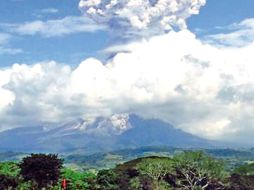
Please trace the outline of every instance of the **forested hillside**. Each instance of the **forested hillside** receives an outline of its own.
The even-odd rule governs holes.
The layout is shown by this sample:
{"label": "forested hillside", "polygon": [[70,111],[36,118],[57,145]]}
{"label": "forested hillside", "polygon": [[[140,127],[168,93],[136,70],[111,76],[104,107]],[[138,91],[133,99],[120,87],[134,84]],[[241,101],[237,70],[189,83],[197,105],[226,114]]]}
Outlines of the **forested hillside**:
{"label": "forested hillside", "polygon": [[63,160],[56,155],[37,154],[33,154],[23,158],[21,162],[4,162],[0,163],[0,190],[26,190],[30,189],[39,190],[41,189],[52,190],[64,189],[69,190],[145,190],[169,190],[173,189],[184,190],[197,190],[201,189],[208,190],[218,189],[229,190],[254,190],[254,163],[247,163],[232,169],[228,170],[226,163],[219,159],[216,159],[201,151],[185,151],[172,157],[158,156],[151,156],[139,158],[120,164],[113,168],[97,170],[86,170],[70,168],[65,165]]}

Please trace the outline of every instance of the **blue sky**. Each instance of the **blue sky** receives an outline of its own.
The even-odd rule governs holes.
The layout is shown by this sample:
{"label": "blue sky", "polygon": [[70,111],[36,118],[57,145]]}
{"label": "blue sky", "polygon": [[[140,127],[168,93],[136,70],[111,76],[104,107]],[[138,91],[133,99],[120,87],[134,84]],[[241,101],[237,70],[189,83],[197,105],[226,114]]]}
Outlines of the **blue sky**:
{"label": "blue sky", "polygon": [[254,3],[252,0],[245,0],[240,3],[236,0],[220,0],[222,1],[214,0],[208,0],[206,4],[201,10],[199,15],[191,17],[189,20],[189,26],[192,30],[196,28],[205,29],[203,30],[208,30],[208,32],[218,26],[226,26],[236,22],[239,22],[247,18],[252,18],[254,15],[253,11]]}
{"label": "blue sky", "polygon": [[47,0],[43,1],[33,0],[5,0],[0,2],[0,22],[2,25],[0,29],[0,33],[7,33],[11,35],[10,40],[7,45],[8,47],[22,50],[22,52],[13,55],[1,54],[0,57],[1,64],[5,66],[11,65],[14,63],[28,63],[26,64],[47,60],[55,60],[69,64],[76,65],[86,57],[96,55],[98,50],[104,48],[107,43],[107,34],[104,32],[79,32],[67,35],[54,37],[47,37],[39,35],[21,35],[11,32],[6,29],[5,24],[21,24],[40,20],[42,21],[63,19],[63,18],[71,16],[81,16],[81,13],[78,8],[78,1],[74,0]]}
{"label": "blue sky", "polygon": [[155,4],[147,0],[115,0],[96,1],[90,0],[0,0],[0,131],[12,128],[26,126],[33,122],[33,126],[51,123],[66,122],[77,118],[92,119],[96,117],[107,117],[117,114],[128,114],[133,113],[148,118],[156,118],[161,119],[185,131],[208,139],[234,141],[247,145],[253,144],[254,122],[253,116],[254,110],[254,65],[254,11],[254,0],[171,0],[159,1]]}
{"label": "blue sky", "polygon": [[[53,60],[74,66],[76,66],[85,58],[94,56],[104,58],[100,51],[106,47],[111,43],[106,32],[102,31],[90,32],[83,32],[81,31],[70,34],[59,36],[47,37],[36,34],[34,35],[24,35],[11,32],[5,24],[21,24],[40,20],[45,22],[49,20],[57,20],[72,16],[81,16],[81,13],[78,7],[79,0],[2,0],[0,3],[0,33],[3,33],[11,35],[7,43],[3,47],[20,50],[18,52],[13,54],[7,53],[0,54],[0,62],[1,66],[9,66],[15,63],[23,63],[30,64],[41,61],[49,60]],[[218,26],[226,26],[244,19],[254,17],[254,11],[253,13],[254,3],[252,0],[245,0],[241,3],[237,0],[225,0],[221,1],[215,0],[208,0],[206,6],[202,7],[200,14],[191,17],[188,21],[188,26],[190,30],[194,32],[199,36],[210,34],[218,32],[216,28]],[[219,32],[224,32],[220,30]]]}

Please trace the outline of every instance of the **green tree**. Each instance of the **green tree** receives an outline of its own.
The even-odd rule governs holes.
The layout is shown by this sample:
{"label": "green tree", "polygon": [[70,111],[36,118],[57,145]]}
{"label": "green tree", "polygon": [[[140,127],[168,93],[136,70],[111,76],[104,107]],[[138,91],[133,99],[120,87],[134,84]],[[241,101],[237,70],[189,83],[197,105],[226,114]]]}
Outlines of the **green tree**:
{"label": "green tree", "polygon": [[[173,171],[172,162],[172,160],[168,158],[149,158],[144,160],[136,166],[142,175],[146,175],[150,177],[152,180],[154,185],[154,189],[159,190],[164,189],[168,189],[167,185],[164,180],[165,176],[169,173]],[[163,185],[163,189],[162,187]]]}
{"label": "green tree", "polygon": [[225,177],[224,166],[222,162],[215,159],[206,155],[201,151],[195,151],[197,152],[188,151],[190,152],[185,152],[176,156],[173,158],[174,162],[173,166],[174,168],[174,174],[176,178],[176,183],[178,186],[180,188],[188,190],[205,189],[211,188],[213,186],[222,186],[222,183],[219,181]]}
{"label": "green tree", "polygon": [[68,189],[77,189],[82,190],[91,189],[91,182],[95,181],[96,175],[90,172],[83,172],[75,171],[71,169],[67,168],[64,168],[63,171],[62,178],[68,179],[66,180],[70,183],[68,183]]}
{"label": "green tree", "polygon": [[245,164],[241,166],[240,166],[234,170],[234,174],[235,173],[242,175],[254,175],[254,163],[250,163],[252,164]]}
{"label": "green tree", "polygon": [[4,162],[0,163],[0,174],[2,174],[13,177],[17,177],[20,171],[20,169],[17,163],[13,162]]}
{"label": "green tree", "polygon": [[56,185],[58,181],[61,174],[61,170],[63,162],[63,160],[59,159],[57,155],[49,154],[48,155],[44,154],[32,154],[31,156],[25,157],[19,165],[21,170],[20,171],[21,176],[23,177],[24,181],[31,181],[33,185],[33,187],[37,189],[41,189],[44,187],[52,186]]}
{"label": "green tree", "polygon": [[99,188],[97,189],[104,190],[115,190],[119,189],[118,182],[118,177],[116,173],[112,170],[100,170],[97,175],[97,183],[99,186]]}

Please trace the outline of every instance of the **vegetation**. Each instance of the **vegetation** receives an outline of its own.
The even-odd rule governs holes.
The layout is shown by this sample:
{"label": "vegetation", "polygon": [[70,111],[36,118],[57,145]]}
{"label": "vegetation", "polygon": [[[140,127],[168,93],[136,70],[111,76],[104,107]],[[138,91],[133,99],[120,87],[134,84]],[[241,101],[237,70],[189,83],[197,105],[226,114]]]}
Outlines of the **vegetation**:
{"label": "vegetation", "polygon": [[0,190],[6,190],[14,188],[17,188],[18,184],[17,180],[13,177],[6,175],[0,174]]}
{"label": "vegetation", "polygon": [[[164,157],[172,157],[175,155],[185,151],[191,150],[191,149],[171,147],[165,146],[147,146],[149,147],[144,147],[129,149],[124,149],[115,151],[94,153],[89,151],[87,153],[86,148],[77,150],[70,150],[67,152],[62,152],[61,157],[65,159],[65,164],[76,165],[81,169],[89,169],[93,168],[97,170],[105,168],[112,168],[119,164],[138,158],[143,157],[155,156]],[[226,170],[230,171],[246,163],[249,163],[254,160],[254,149],[222,149],[199,149],[211,156],[219,159],[223,159],[226,165]],[[14,161],[18,162],[24,157],[29,155],[29,154],[22,153],[8,152],[0,153],[0,162],[10,161]]]}
{"label": "vegetation", "polygon": [[254,163],[250,163],[252,164],[245,164],[235,169],[234,171],[236,174],[245,175],[254,175]]}
{"label": "vegetation", "polygon": [[137,169],[140,173],[141,175],[149,177],[152,181],[153,183],[154,189],[162,189],[161,185],[162,186],[166,186],[164,180],[164,179],[169,173],[173,172],[173,163],[171,159],[167,158],[161,158],[151,157],[153,158],[148,158],[143,161],[137,165]]}
{"label": "vegetation", "polygon": [[214,189],[223,186],[222,182],[225,178],[226,175],[224,171],[224,166],[222,162],[215,159],[204,154],[200,151],[196,152],[185,152],[182,154],[176,156],[173,160],[173,172],[172,174],[176,180],[174,186],[185,189]]}
{"label": "vegetation", "polygon": [[[126,149],[104,153],[103,152],[91,154],[87,154],[86,152],[81,150],[77,155],[76,152],[68,152],[68,155],[64,157],[66,163],[74,163],[79,165],[83,168],[93,168],[97,169],[108,168],[114,168],[117,164],[126,162],[132,160],[136,158],[153,156],[166,157],[172,157],[177,154],[181,153],[185,151],[191,151],[191,149],[177,148],[173,147],[161,146],[150,146],[148,147],[143,147],[131,149]],[[226,164],[225,170],[230,171],[254,159],[254,149],[245,149],[241,150],[233,149],[202,149],[202,151],[211,156],[219,159],[223,159]]]}
{"label": "vegetation", "polygon": [[150,156],[131,160],[110,169],[102,169],[95,172],[86,170],[82,171],[78,171],[73,169],[62,166],[63,160],[59,159],[57,155],[33,154],[24,158],[20,163],[8,162],[0,163],[0,190],[35,190],[39,189],[52,190],[57,190],[61,189],[61,183],[64,178],[67,182],[67,190],[174,190],[172,189],[182,190],[254,190],[254,170],[253,163],[249,162],[242,165],[231,170],[227,170],[227,162],[215,158],[201,151],[186,151],[177,153],[174,157],[158,156]]}
{"label": "vegetation", "polygon": [[90,188],[93,184],[93,182],[96,176],[94,173],[90,172],[83,172],[75,171],[71,169],[67,168],[64,168],[62,171],[61,179],[67,179],[68,189],[90,189]]}
{"label": "vegetation", "polygon": [[17,163],[13,162],[2,162],[4,163],[0,163],[0,174],[6,175],[11,177],[15,177],[20,173],[20,169]]}
{"label": "vegetation", "polygon": [[31,156],[25,157],[19,165],[20,169],[20,173],[24,180],[25,181],[31,181],[33,185],[36,189],[41,189],[44,187],[52,186],[56,185],[60,177],[63,161],[56,156],[58,155],[48,154],[50,155],[40,154],[32,154]]}

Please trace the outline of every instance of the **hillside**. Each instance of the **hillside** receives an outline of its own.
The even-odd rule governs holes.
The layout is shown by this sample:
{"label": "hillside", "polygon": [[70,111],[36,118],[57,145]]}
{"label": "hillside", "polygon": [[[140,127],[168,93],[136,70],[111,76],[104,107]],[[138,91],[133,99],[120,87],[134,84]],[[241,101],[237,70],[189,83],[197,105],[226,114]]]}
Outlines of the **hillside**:
{"label": "hillside", "polygon": [[61,153],[81,149],[87,153],[102,152],[130,148],[136,148],[144,146],[166,146],[188,148],[207,148],[216,146],[220,143],[213,142],[190,134],[175,128],[171,125],[157,119],[144,119],[135,115],[113,115],[112,117],[106,118],[98,118],[93,121],[80,119],[62,124],[56,124],[41,126],[26,127],[13,129],[1,132],[0,135],[0,151],[7,151],[38,152],[57,152]]}

